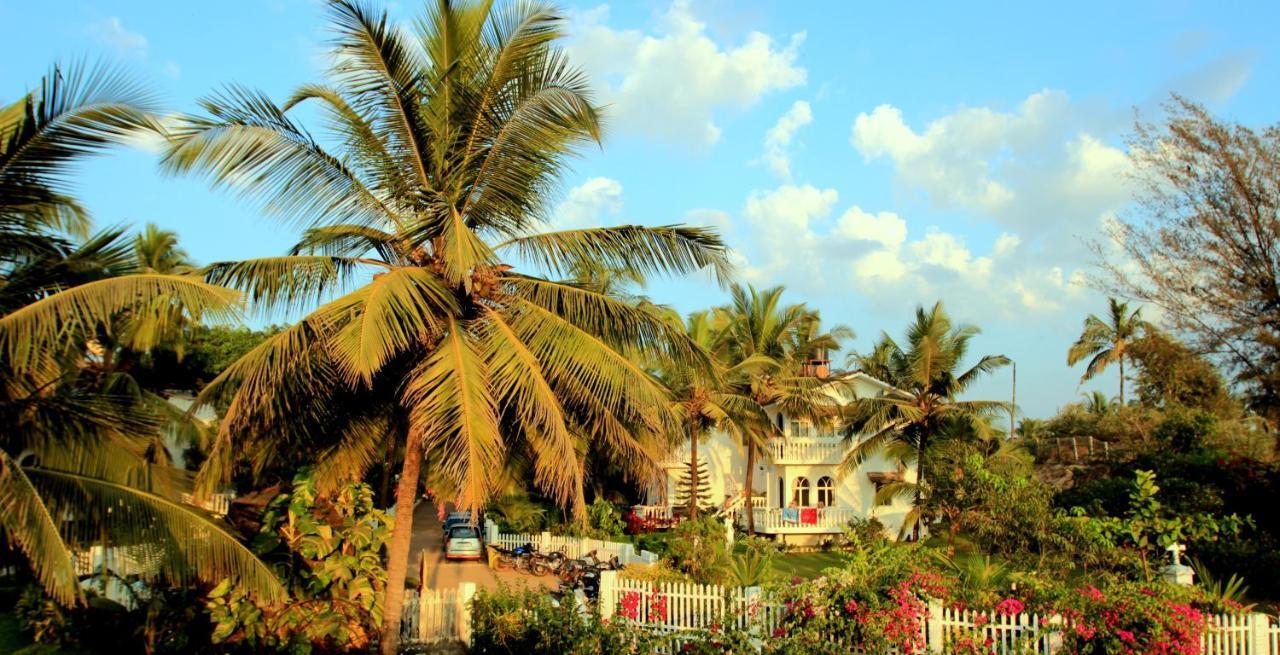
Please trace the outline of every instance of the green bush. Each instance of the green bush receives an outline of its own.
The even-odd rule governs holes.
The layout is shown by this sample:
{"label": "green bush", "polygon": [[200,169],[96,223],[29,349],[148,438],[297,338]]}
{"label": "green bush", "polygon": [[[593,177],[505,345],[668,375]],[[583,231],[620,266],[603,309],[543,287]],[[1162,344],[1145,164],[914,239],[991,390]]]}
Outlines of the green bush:
{"label": "green bush", "polygon": [[722,520],[712,515],[705,515],[693,520],[683,521],[673,529],[669,552],[669,557],[675,567],[689,576],[697,583],[707,584],[720,582],[728,569],[730,558]]}
{"label": "green bush", "polygon": [[511,588],[505,586],[495,590],[480,590],[472,601],[472,641],[470,652],[477,655],[558,655],[571,653],[613,655],[655,652],[658,639],[620,618],[610,621],[603,621],[597,612],[584,613],[576,607],[571,596],[559,604],[541,589]]}

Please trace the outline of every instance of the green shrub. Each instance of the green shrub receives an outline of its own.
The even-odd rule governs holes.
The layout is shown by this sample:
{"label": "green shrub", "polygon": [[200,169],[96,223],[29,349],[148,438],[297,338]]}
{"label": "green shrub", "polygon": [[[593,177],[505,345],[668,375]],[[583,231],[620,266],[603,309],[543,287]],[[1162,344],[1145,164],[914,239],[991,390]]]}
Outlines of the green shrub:
{"label": "green shrub", "polygon": [[576,607],[571,597],[566,597],[565,602],[557,603],[544,590],[523,588],[513,589],[505,586],[495,590],[480,590],[472,601],[472,644],[469,652],[479,655],[558,655],[572,653],[611,655],[654,652],[658,643],[657,638],[620,618],[610,621],[603,621],[597,612],[584,613]]}
{"label": "green shrub", "polygon": [[715,516],[705,515],[696,519],[682,522],[672,530],[672,538],[670,543],[669,556],[674,566],[700,584],[716,583],[721,581],[729,566],[729,554],[723,522]]}

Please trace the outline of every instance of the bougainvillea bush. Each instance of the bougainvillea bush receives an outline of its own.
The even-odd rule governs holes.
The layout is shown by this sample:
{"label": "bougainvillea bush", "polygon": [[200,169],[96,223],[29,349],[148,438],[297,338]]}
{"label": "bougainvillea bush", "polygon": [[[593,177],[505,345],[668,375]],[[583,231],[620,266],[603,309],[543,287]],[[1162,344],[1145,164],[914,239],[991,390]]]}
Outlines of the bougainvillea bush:
{"label": "bougainvillea bush", "polygon": [[618,615],[610,620],[602,619],[597,611],[585,611],[578,607],[572,596],[566,596],[560,601],[553,599],[542,589],[500,587],[495,590],[480,590],[472,603],[472,642],[469,653],[489,655],[558,655],[566,653],[589,653],[606,655],[655,653],[661,639]]}
{"label": "bougainvillea bush", "polygon": [[1047,610],[1049,614],[1059,613],[1063,617],[1062,644],[1066,652],[1084,655],[1199,655],[1201,646],[1200,640],[1207,627],[1204,599],[1191,590],[1165,586],[1157,587],[1129,582],[1116,582],[1101,588],[1090,585],[1076,590],[1057,607]]}
{"label": "bougainvillea bush", "polygon": [[929,610],[925,599],[949,596],[950,579],[925,567],[915,548],[886,545],[867,548],[851,553],[845,567],[826,576],[810,581],[796,580],[775,590],[772,596],[785,608],[779,624],[768,637],[769,650],[780,655],[810,655],[846,653],[852,648],[860,648],[871,655],[884,654],[894,650],[903,655],[915,655],[924,651],[923,625]]}

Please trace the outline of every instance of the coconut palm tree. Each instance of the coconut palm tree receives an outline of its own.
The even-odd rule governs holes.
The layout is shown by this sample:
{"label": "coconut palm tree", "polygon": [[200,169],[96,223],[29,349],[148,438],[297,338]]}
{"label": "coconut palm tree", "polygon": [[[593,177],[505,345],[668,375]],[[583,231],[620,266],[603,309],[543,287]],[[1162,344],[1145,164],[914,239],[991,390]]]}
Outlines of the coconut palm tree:
{"label": "coconut palm tree", "polygon": [[[916,507],[920,506],[925,486],[922,482],[924,462],[944,431],[957,422],[970,424],[975,432],[985,429],[986,419],[992,411],[1009,411],[1005,402],[958,399],[979,378],[1010,362],[1005,356],[987,354],[971,367],[960,372],[972,338],[980,332],[976,327],[965,325],[953,326],[940,301],[929,310],[917,308],[915,320],[907,331],[905,349],[885,334],[875,348],[876,360],[884,363],[883,380],[892,387],[875,397],[859,399],[850,406],[845,437],[852,445],[840,467],[846,472],[854,471],[869,455],[884,452],[903,461],[915,461],[916,483],[910,487]],[[917,520],[914,532],[920,531]]]}
{"label": "coconut palm tree", "polygon": [[193,267],[186,251],[179,247],[178,236],[175,232],[161,229],[153,223],[148,223],[140,233],[135,236],[133,243],[134,254],[140,272],[171,273],[188,273]]}
{"label": "coconut palm tree", "polygon": [[1148,328],[1148,323],[1141,318],[1141,306],[1130,311],[1128,303],[1108,297],[1108,314],[1105,320],[1091,313],[1085,320],[1081,335],[1069,349],[1067,362],[1070,367],[1087,358],[1091,358],[1081,379],[1081,384],[1101,373],[1113,362],[1119,367],[1119,403],[1125,405],[1125,360],[1129,355],[1129,345]]}
{"label": "coconut palm tree", "polygon": [[[802,304],[782,305],[782,286],[763,290],[735,285],[731,290],[731,304],[716,311],[725,324],[720,346],[724,359],[732,365],[734,374],[728,378],[731,389],[762,407],[774,407],[788,417],[806,418],[815,422],[831,418],[836,406],[835,400],[822,388],[829,382],[801,374],[803,367],[817,354],[837,349],[841,340],[853,335],[847,328],[839,327],[829,332],[821,332],[819,315]],[[747,459],[743,491],[748,533],[754,532],[754,515],[752,501],[756,460],[765,455],[769,438],[781,436],[781,427],[770,421],[754,424],[740,434]]]}
{"label": "coconut palm tree", "polygon": [[138,572],[146,578],[185,582],[195,577],[211,582],[234,574],[267,600],[282,598],[284,592],[270,570],[204,512],[178,502],[171,484],[174,470],[157,465],[156,438],[160,420],[156,408],[111,374],[97,348],[97,338],[143,307],[163,301],[211,316],[233,316],[239,294],[193,278],[157,273],[137,273],[121,231],[110,230],[89,236],[89,216],[71,194],[69,172],[75,163],[149,127],[150,96],[110,69],[55,66],[36,90],[0,110],[0,425],[0,533],[25,555],[46,592],[64,605],[84,601],[71,550],[104,540],[129,544],[152,563]]}
{"label": "coconut palm tree", "polygon": [[670,391],[674,412],[680,419],[683,435],[690,443],[688,517],[696,519],[700,511],[697,492],[700,482],[698,446],[700,441],[713,429],[720,429],[737,441],[746,443],[752,434],[767,430],[770,424],[767,411],[739,386],[731,385],[730,381],[749,375],[757,367],[772,367],[774,363],[766,358],[747,358],[729,366],[718,359],[717,351],[722,350],[724,326],[710,310],[692,313],[684,322],[674,312],[671,320],[682,328],[690,341],[695,344],[712,363],[710,367],[677,362],[663,363],[658,366],[659,376]]}
{"label": "coconut palm tree", "polygon": [[[239,452],[278,453],[328,439],[351,475],[380,456],[388,433],[402,454],[395,523],[388,553],[388,580],[405,579],[414,505],[423,466],[450,479],[458,504],[477,511],[491,494],[492,478],[513,448],[531,454],[534,484],[580,514],[582,477],[577,448],[587,439],[640,459],[657,457],[646,446],[646,436],[671,434],[675,424],[663,386],[632,357],[696,360],[694,346],[657,316],[560,278],[586,259],[651,275],[712,269],[722,278],[729,273],[725,248],[716,234],[702,228],[629,226],[537,233],[569,157],[601,138],[601,119],[584,76],[555,45],[564,28],[561,16],[547,5],[438,2],[407,32],[363,2],[336,0],[329,5],[337,52],[329,84],[305,85],[281,105],[255,91],[234,86],[202,102],[206,116],[192,117],[176,130],[164,163],[171,171],[203,173],[216,187],[231,188],[307,229],[292,255],[211,265],[208,278],[243,289],[264,307],[320,306],[231,365],[201,393],[200,403],[226,399],[228,409],[200,478],[203,489],[230,474]],[[386,585],[382,651],[396,651],[404,588],[397,583]],[[293,109],[313,103],[327,116],[332,152],[294,120]]]}

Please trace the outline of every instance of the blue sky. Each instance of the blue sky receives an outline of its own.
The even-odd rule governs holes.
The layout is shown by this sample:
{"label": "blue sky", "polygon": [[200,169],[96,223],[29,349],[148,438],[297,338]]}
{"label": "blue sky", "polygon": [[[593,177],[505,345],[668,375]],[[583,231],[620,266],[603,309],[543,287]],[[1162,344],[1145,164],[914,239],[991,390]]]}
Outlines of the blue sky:
{"label": "blue sky", "polygon": [[[1043,417],[1089,388],[1115,389],[1115,372],[1081,388],[1064,355],[1086,312],[1102,312],[1105,300],[1082,282],[1095,270],[1085,245],[1112,216],[1132,216],[1123,141],[1137,114],[1155,119],[1169,92],[1183,93],[1227,117],[1254,125],[1275,123],[1280,78],[1273,29],[1280,12],[1273,3],[1236,3],[1229,11],[1209,3],[912,3],[684,1],[648,0],[628,3],[568,2],[571,54],[590,72],[610,110],[611,126],[604,148],[575,163],[552,221],[556,226],[687,222],[719,226],[734,247],[742,279],[761,285],[786,284],[789,298],[819,307],[828,321],[847,324],[859,334],[852,348],[866,348],[883,329],[900,335],[916,305],[942,299],[957,318],[983,327],[974,352],[1007,354],[1019,364],[1019,404],[1025,414]],[[56,3],[0,3],[0,24],[15,26],[0,44],[0,102],[33,86],[52,61],[89,57],[117,61],[153,86],[173,111],[193,110],[196,98],[229,81],[260,88],[277,98],[324,73],[324,4],[313,0],[239,0],[217,3],[60,0]],[[101,225],[153,222],[179,233],[185,248],[200,262],[280,254],[296,236],[230,196],[210,192],[199,180],[163,177],[146,147],[96,160],[83,168],[79,193]],[[654,282],[649,294],[686,311],[720,303],[724,292],[700,279]],[[984,382],[974,394],[1006,398],[1010,381],[1007,369]],[[408,19],[420,5],[406,0],[387,4],[396,18]]]}

